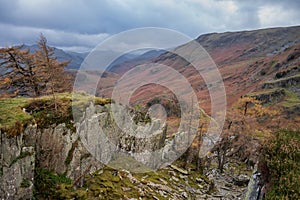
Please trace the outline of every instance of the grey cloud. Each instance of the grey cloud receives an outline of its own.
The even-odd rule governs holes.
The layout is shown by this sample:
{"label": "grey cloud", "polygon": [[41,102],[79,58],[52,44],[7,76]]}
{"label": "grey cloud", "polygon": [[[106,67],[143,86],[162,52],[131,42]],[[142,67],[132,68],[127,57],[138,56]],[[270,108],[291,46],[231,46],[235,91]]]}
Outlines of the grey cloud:
{"label": "grey cloud", "polygon": [[85,34],[66,32],[58,30],[51,29],[35,28],[31,27],[17,26],[5,24],[0,23],[0,30],[6,30],[0,32],[0,42],[1,46],[10,46],[16,44],[31,44],[35,43],[39,38],[39,34],[42,33],[46,36],[48,40],[50,45],[57,46],[66,47],[70,47],[74,50],[76,49],[80,51],[89,50],[95,46],[98,43],[102,41],[110,35],[105,33],[99,34]]}
{"label": "grey cloud", "polygon": [[[24,0],[0,0],[0,47],[6,43],[23,42],[30,43],[35,41],[38,36],[35,32],[44,32],[48,39],[55,45],[67,48],[90,48],[109,35],[130,29],[135,28],[150,26],[170,28],[186,34],[192,37],[196,37],[203,33],[262,28],[266,26],[276,26],[295,25],[299,24],[300,15],[298,11],[300,7],[300,1],[289,0],[285,1],[275,0],[267,0],[263,1],[257,0],[249,1],[227,0],[144,0],[91,0],[87,1],[83,0],[32,0],[28,1]],[[263,9],[275,7],[281,13],[272,14],[268,14],[268,19],[264,19]]]}

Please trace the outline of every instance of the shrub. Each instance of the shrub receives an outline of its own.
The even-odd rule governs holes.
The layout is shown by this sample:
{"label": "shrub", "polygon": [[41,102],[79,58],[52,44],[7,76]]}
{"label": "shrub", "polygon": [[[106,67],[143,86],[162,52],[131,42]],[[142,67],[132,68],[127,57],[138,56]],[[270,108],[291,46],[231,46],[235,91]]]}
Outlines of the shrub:
{"label": "shrub", "polygon": [[35,171],[35,175],[34,186],[35,188],[34,195],[36,199],[59,199],[60,195],[60,186],[65,184],[70,185],[71,183],[71,179],[67,178],[65,175],[61,174],[56,174],[53,172],[45,169],[39,168],[38,167]]}
{"label": "shrub", "polygon": [[300,199],[300,140],[300,131],[282,130],[276,132],[273,138],[272,138],[264,144],[263,151],[264,163],[265,161],[269,172],[269,181],[270,187],[266,194],[266,199]]}

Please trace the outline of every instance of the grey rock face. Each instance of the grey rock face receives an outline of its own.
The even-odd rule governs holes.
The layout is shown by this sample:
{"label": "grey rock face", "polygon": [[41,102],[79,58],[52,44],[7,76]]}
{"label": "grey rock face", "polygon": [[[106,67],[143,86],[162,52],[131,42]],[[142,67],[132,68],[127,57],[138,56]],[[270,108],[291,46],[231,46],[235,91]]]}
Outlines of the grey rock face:
{"label": "grey rock face", "polygon": [[17,136],[16,138],[10,139],[6,138],[3,133],[0,132],[1,136],[1,147],[0,184],[0,195],[1,199],[31,199],[32,195],[35,161],[35,152],[33,147],[29,147],[23,146],[23,135]]}
{"label": "grey rock face", "polygon": [[281,101],[284,97],[285,97],[286,93],[284,89],[278,89],[274,91],[269,93],[264,93],[256,95],[256,98],[262,102],[265,103],[269,103],[273,102],[273,103]]}
{"label": "grey rock face", "polygon": [[104,109],[103,106],[94,106],[92,103],[86,110],[82,118],[76,124],[77,132],[80,137],[83,144],[96,159],[106,164],[123,156],[133,157],[136,160],[152,168],[156,167],[156,163],[161,161],[161,159],[154,163],[156,155],[154,152],[159,150],[165,145],[166,129],[166,124],[161,124],[160,120],[153,119],[150,123],[141,124],[136,124],[129,115],[129,110],[123,106],[118,106],[116,105],[112,106],[106,105]]}
{"label": "grey rock face", "polygon": [[247,191],[245,195],[245,200],[262,200],[264,195],[262,187],[263,186],[261,178],[261,174],[257,171],[257,165],[255,165],[254,173],[253,173],[248,185]]}
{"label": "grey rock face", "polygon": [[[146,166],[147,170],[155,170],[171,163],[182,155],[190,145],[192,134],[186,132],[183,127],[169,140],[166,139],[166,124],[161,122],[160,119],[151,118],[151,122],[147,123],[139,119],[137,123],[133,120],[136,113],[132,113],[124,106],[117,104],[101,106],[90,104],[90,105],[83,114],[83,115],[76,123],[77,135],[79,135],[82,143],[95,158],[103,163],[115,168],[119,168],[119,162],[127,162],[128,165],[133,166],[132,160],[134,160]],[[131,171],[137,170],[133,167],[125,168]],[[188,121],[182,125],[185,126],[189,126]]]}
{"label": "grey rock face", "polygon": [[[74,181],[75,184],[81,185],[83,174],[92,173],[100,169],[106,164],[116,155],[111,152],[129,152],[136,160],[146,163],[152,163],[156,157],[149,153],[163,147],[165,138],[166,130],[165,124],[160,124],[160,120],[154,120],[151,124],[141,128],[134,124],[128,124],[127,118],[117,118],[118,122],[124,125],[128,125],[127,132],[121,129],[112,116],[109,106],[98,106],[90,105],[86,110],[80,122],[76,124],[77,134],[66,128],[65,124],[53,125],[45,129],[40,129],[35,125],[30,125],[18,136],[11,138],[7,138],[5,133],[1,133],[1,139],[0,188],[1,199],[31,199],[33,192],[34,173],[35,167],[44,168],[59,174],[65,174]],[[149,137],[135,137],[139,134],[147,135],[151,133],[155,133]],[[118,108],[121,114],[127,112],[126,108]],[[99,134],[99,128],[104,129],[105,135]],[[162,157],[160,153],[158,163]],[[143,152],[143,154],[138,153]]]}
{"label": "grey rock face", "polygon": [[66,173],[67,176],[80,184],[80,178],[83,174],[90,173],[102,168],[103,164],[91,157],[88,151],[82,145],[77,135],[66,128],[64,124],[60,124],[51,128],[39,130],[36,126],[28,126],[23,133],[16,137],[12,138],[6,138],[5,133],[1,133],[1,142],[0,187],[0,195],[1,199],[31,199],[33,192],[34,173],[35,167],[45,168],[49,170],[52,170],[59,174]]}
{"label": "grey rock face", "polygon": [[264,83],[262,86],[262,88],[271,89],[277,87],[284,87],[282,88],[293,86],[297,86],[295,85],[299,84],[300,80],[300,76],[298,75],[294,75],[296,76],[286,77],[273,81]]}

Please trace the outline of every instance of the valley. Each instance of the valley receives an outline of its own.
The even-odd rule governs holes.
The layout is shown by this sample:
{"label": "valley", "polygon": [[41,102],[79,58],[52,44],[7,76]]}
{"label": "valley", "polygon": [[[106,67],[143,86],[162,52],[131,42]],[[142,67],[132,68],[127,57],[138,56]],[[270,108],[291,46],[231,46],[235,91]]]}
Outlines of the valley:
{"label": "valley", "polygon": [[[47,70],[46,64],[39,66],[33,58],[44,58],[38,52],[43,52],[39,46],[28,46],[24,45],[21,49],[2,49],[1,54],[1,67],[6,69],[1,72],[0,125],[1,141],[0,190],[2,199],[264,199],[299,199],[300,171],[300,132],[300,26],[292,26],[245,31],[203,34],[194,40],[206,50],[221,74],[226,93],[225,97],[213,83],[207,84],[195,66],[174,53],[191,48],[191,43],[176,47],[173,52],[158,50],[151,50],[141,53],[129,53],[120,57],[104,70],[89,70],[79,68],[87,53],[66,52],[56,48],[48,48],[49,52],[53,54],[53,66],[67,73],[53,84],[59,86],[51,88],[51,78],[42,74],[47,80],[38,82],[39,91],[33,87],[34,92],[25,87],[18,88],[21,78],[3,77],[15,69],[7,64],[12,61],[2,62],[15,50],[20,56],[21,66],[26,66],[23,61],[24,57],[40,70]],[[170,67],[187,79],[198,100],[199,110],[195,110],[199,115],[196,128],[191,123],[185,125],[197,130],[193,138],[187,137],[180,127],[180,121],[184,111],[177,96],[170,89],[157,84],[146,84],[134,91],[130,98],[129,106],[120,105],[112,97],[113,90],[121,77],[129,71],[138,70],[138,66],[142,65],[150,68],[154,63]],[[223,105],[221,97],[226,99],[226,117],[217,141],[212,140],[213,148],[203,152],[205,141],[211,137],[207,132],[211,126],[215,133],[218,129],[218,113]],[[90,81],[100,79],[94,95],[79,90],[89,86]],[[170,73],[162,68],[152,71],[152,75],[167,78]],[[137,82],[142,82],[145,76],[137,76],[127,82],[129,87]],[[80,79],[84,85],[76,91],[71,90],[76,79]],[[148,111],[158,104],[165,108],[165,112]],[[212,114],[211,92],[216,95],[215,110]],[[152,116],[166,116],[165,122]],[[130,116],[131,122],[126,122],[127,118],[122,116]],[[106,131],[103,137],[100,133],[102,129]],[[146,133],[145,138],[137,137]],[[190,93],[185,93],[186,97],[191,97]],[[188,146],[180,145],[188,141]],[[70,82],[60,83],[61,79]],[[114,113],[120,114],[114,119]],[[209,72],[211,68],[203,68]],[[185,90],[179,86],[177,90]],[[26,53],[27,47],[31,50]]]}

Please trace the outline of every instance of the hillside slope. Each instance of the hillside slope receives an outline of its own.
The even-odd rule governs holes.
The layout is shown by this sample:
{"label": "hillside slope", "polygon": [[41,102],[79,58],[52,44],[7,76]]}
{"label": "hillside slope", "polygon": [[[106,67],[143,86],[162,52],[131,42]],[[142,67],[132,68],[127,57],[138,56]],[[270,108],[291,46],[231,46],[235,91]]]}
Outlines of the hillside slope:
{"label": "hillside slope", "polygon": [[[266,82],[278,79],[281,72],[283,76],[291,77],[299,74],[299,60],[300,26],[293,27],[275,28],[249,31],[233,32],[205,34],[200,36],[196,39],[208,52],[218,67],[222,76],[226,88],[227,102],[229,106],[233,103],[240,97],[253,92],[265,90],[262,86]],[[171,66],[187,78],[196,92],[201,102],[201,105],[208,113],[210,108],[209,103],[209,94],[207,88],[202,78],[188,62],[171,53],[167,52],[162,54],[151,62]],[[140,103],[149,101],[162,93],[163,88],[153,85],[149,85],[143,87],[135,92],[131,99],[133,103]],[[119,69],[113,68],[116,73],[120,72],[124,73],[124,69],[129,70],[138,64],[129,62],[117,65]],[[109,84],[104,80],[107,86],[105,90],[98,90],[99,95],[109,96],[114,86],[114,82]],[[178,48],[187,48],[187,44]],[[292,92],[300,91],[296,89],[292,89]],[[162,71],[159,76],[165,76]]]}

